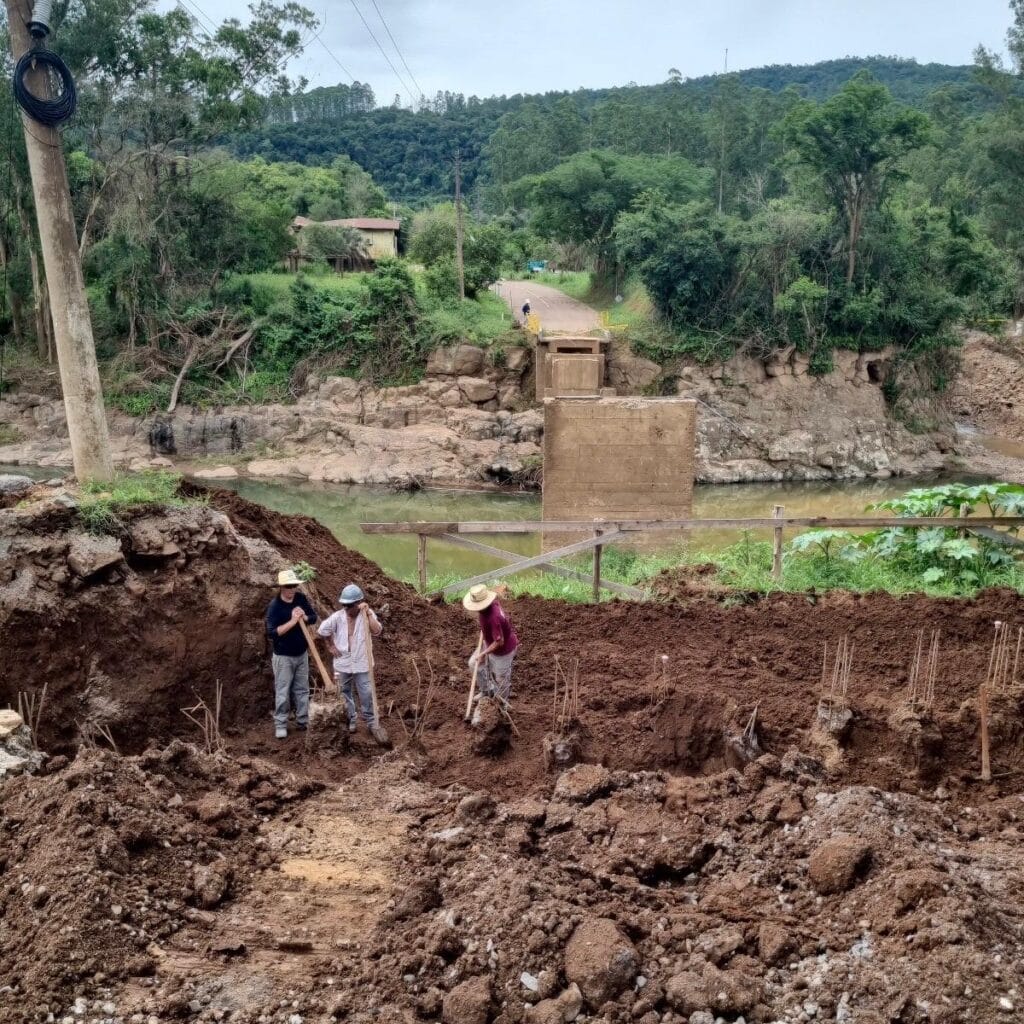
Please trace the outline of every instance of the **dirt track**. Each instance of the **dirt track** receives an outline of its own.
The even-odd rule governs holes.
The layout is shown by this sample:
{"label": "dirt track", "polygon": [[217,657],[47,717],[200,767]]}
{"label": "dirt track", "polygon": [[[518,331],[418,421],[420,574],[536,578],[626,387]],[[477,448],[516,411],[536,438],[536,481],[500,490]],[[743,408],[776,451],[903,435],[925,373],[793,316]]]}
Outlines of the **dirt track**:
{"label": "dirt track", "polygon": [[596,310],[552,287],[527,280],[521,281],[508,281],[502,280],[494,287],[497,292],[509,305],[517,321],[522,319],[522,307],[526,301],[530,302],[532,312],[539,316],[541,328],[550,333],[578,333],[585,334],[597,329],[601,324]]}

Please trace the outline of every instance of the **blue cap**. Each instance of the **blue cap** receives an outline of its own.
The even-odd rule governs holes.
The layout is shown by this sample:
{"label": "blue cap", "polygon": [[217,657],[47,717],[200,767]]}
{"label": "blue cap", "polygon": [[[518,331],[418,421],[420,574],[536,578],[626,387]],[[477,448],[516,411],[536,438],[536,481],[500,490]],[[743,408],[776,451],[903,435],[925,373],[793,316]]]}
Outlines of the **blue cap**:
{"label": "blue cap", "polygon": [[343,605],[349,605],[356,604],[364,600],[364,595],[362,590],[355,584],[348,584],[342,591],[339,597],[339,603]]}

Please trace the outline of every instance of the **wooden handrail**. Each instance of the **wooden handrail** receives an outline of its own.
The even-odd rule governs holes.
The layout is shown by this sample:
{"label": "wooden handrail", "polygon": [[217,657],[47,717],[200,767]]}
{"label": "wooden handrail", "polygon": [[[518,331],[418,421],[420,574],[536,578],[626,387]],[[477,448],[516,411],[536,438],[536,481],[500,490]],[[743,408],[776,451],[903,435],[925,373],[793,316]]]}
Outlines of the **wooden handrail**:
{"label": "wooden handrail", "polygon": [[428,536],[441,536],[445,534],[515,534],[593,532],[596,528],[626,532],[642,532],[668,530],[731,529],[777,529],[781,527],[870,529],[875,528],[984,528],[1024,526],[1024,517],[1016,516],[992,517],[970,517],[965,521],[950,517],[812,517],[683,519],[667,520],[548,520],[468,521],[361,523],[360,528],[366,534],[416,534]]}

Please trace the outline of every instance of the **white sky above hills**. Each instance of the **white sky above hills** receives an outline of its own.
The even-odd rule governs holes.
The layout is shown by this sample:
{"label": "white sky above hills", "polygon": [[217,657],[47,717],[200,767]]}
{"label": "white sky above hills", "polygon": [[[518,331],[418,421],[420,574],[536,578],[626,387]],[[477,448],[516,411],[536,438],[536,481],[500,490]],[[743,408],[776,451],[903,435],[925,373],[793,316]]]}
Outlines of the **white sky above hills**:
{"label": "white sky above hills", "polygon": [[[399,92],[405,105],[422,90],[428,97],[441,90],[484,96],[664,81],[673,66],[688,78],[721,71],[727,47],[730,71],[772,64],[805,64],[844,56],[891,55],[950,64],[969,64],[978,43],[1001,52],[1010,17],[1007,0],[672,0],[538,0],[531,4],[478,0],[375,0],[409,68],[397,56],[372,0],[304,0],[325,23],[320,38],[355,78],[372,85],[379,103],[386,104]],[[311,88],[351,81],[324,48],[314,39],[289,71],[309,77]],[[231,15],[246,19],[245,0],[187,0],[215,22]],[[361,21],[354,2],[405,82],[401,84]]]}

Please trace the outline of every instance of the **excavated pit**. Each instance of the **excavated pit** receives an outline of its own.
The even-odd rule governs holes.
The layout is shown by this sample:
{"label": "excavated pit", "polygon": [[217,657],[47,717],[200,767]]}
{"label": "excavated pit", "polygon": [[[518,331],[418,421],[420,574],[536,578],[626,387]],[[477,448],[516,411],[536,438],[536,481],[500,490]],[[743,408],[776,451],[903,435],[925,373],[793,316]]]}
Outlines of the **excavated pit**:
{"label": "excavated pit", "polygon": [[[522,641],[511,708],[516,730],[501,753],[474,753],[475,733],[463,721],[474,624],[460,609],[431,605],[343,546],[312,519],[274,514],[227,492],[210,492],[208,507],[134,512],[112,540],[84,536],[73,512],[48,502],[0,511],[0,706],[47,688],[38,739],[53,756],[40,775],[0,781],[0,1024],[54,1020],[286,1022],[546,1024],[567,1020],[683,1024],[694,1019],[764,1024],[824,1019],[868,1024],[1010,1019],[1024,985],[1021,847],[1024,713],[1019,694],[992,697],[993,784],[979,784],[977,690],[988,663],[994,620],[1024,623],[1024,604],[1018,594],[991,590],[968,602],[870,595],[776,595],[734,607],[689,592],[657,603],[586,606],[528,598],[507,602]],[[278,567],[303,561],[318,570],[313,595],[325,611],[344,583],[358,581],[385,622],[378,654],[379,701],[397,749],[385,754],[361,731],[351,741],[337,716],[277,743],[269,723],[271,683],[262,619]],[[822,647],[848,635],[855,650],[844,715],[820,717]],[[911,709],[905,695],[918,629],[943,634],[934,708]],[[198,753],[199,732],[180,710],[212,695],[223,684],[223,754]],[[578,706],[559,755],[553,679],[579,678]],[[421,680],[435,679],[432,701],[420,724],[415,661]]]}
{"label": "excavated pit", "polygon": [[[677,774],[702,774],[742,765],[758,751],[781,753],[792,745],[822,751],[814,727],[819,703],[822,648],[847,634],[855,649],[848,698],[853,720],[828,760],[844,778],[892,789],[932,786],[947,774],[967,781],[978,773],[976,690],[986,673],[994,621],[1024,622],[1024,600],[1012,591],[986,591],[973,601],[879,594],[774,595],[734,608],[713,600],[579,605],[528,597],[506,602],[523,643],[515,671],[512,743],[500,756],[479,757],[463,716],[473,624],[461,608],[432,605],[338,542],[315,520],[273,513],[226,491],[212,491],[207,508],[136,514],[118,539],[124,560],[86,579],[68,573],[68,549],[76,529],[73,513],[63,510],[9,516],[3,669],[0,673],[0,704],[16,704],[18,692],[47,692],[39,742],[48,750],[69,755],[100,724],[124,753],[173,738],[199,739],[180,709],[213,697],[218,680],[223,686],[222,732],[229,748],[327,778],[344,778],[362,769],[374,746],[360,733],[350,750],[320,749],[295,738],[275,744],[268,722],[272,680],[261,618],[279,565],[308,561],[318,572],[311,593],[323,613],[344,584],[358,581],[385,622],[384,637],[377,645],[379,702],[395,740],[403,742],[416,700],[416,667],[437,682],[417,746],[429,781],[484,786],[501,796],[545,787],[557,708],[553,706],[555,666],[579,673],[579,729],[572,758],[623,770],[667,770]],[[1023,780],[1024,715],[1018,699],[999,698],[992,715],[994,772],[1005,789]],[[941,629],[942,657],[934,707],[924,721],[907,712],[906,689],[917,631]],[[756,708],[756,745],[745,754],[740,737]]]}

